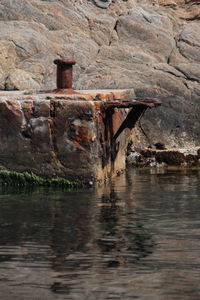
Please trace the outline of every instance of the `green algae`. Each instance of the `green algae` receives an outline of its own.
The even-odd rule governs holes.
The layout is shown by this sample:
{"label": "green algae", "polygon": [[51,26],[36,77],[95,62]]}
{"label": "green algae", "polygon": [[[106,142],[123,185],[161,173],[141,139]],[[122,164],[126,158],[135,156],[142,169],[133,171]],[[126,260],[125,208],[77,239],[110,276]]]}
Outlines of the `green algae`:
{"label": "green algae", "polygon": [[0,185],[13,186],[42,186],[55,187],[53,186],[59,187],[72,188],[76,188],[83,187],[83,184],[78,182],[73,182],[68,180],[64,178],[57,177],[57,178],[46,179],[39,176],[31,172],[24,172],[22,173],[14,171],[0,170]]}

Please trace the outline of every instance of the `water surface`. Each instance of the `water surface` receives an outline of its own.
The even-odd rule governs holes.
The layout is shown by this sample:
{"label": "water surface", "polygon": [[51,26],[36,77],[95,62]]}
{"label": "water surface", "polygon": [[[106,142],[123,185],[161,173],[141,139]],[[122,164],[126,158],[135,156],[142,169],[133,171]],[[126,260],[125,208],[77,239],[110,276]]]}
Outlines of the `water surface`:
{"label": "water surface", "polygon": [[95,189],[76,191],[65,191],[44,189],[30,190],[0,189],[0,300],[64,300],[84,300],[119,299],[126,300],[133,299],[162,300],[200,300],[200,292],[200,172],[174,172],[138,171],[130,170],[125,174],[119,177],[109,186]]}

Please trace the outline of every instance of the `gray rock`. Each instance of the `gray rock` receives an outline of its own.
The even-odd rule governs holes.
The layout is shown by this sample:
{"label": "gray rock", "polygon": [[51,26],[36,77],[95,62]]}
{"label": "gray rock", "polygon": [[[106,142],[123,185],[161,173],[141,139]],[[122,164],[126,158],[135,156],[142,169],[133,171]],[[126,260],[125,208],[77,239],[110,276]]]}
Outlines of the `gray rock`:
{"label": "gray rock", "polygon": [[32,74],[25,71],[19,69],[15,69],[7,78],[5,84],[7,90],[16,90],[35,89],[40,89],[40,85],[32,78]]}
{"label": "gray rock", "polygon": [[155,144],[158,135],[162,137],[161,142],[172,146],[177,143],[182,144],[186,141],[192,145],[200,143],[199,105],[200,95],[199,71],[200,55],[200,28],[198,20],[198,3],[194,1],[169,1],[131,0],[127,1],[117,0],[112,1],[100,0],[90,0],[86,1],[78,0],[47,1],[25,0],[1,0],[0,7],[0,89],[44,89],[53,90],[56,86],[55,80],[56,70],[53,60],[60,57],[76,59],[77,63],[74,69],[74,87],[78,89],[117,88],[134,88],[137,97],[159,97],[163,102],[163,107],[153,112],[149,112],[144,119],[146,130],[151,133],[148,142],[142,134],[140,134],[141,143]]}
{"label": "gray rock", "polygon": [[136,17],[129,15],[127,16],[123,16],[119,18],[116,29],[119,37],[119,42],[125,44],[131,45],[134,50],[139,48],[143,52],[149,54],[154,57],[160,62],[166,62],[171,54],[172,50],[175,46],[175,42],[173,37],[157,26],[153,24],[146,21],[143,21]]}
{"label": "gray rock", "polygon": [[199,23],[193,22],[194,23],[190,23],[185,26],[179,37],[179,40],[177,45],[181,54],[185,57],[191,61],[196,62],[200,62],[200,53],[199,49],[200,45],[200,28]]}
{"label": "gray rock", "polygon": [[176,69],[183,73],[185,75],[187,79],[196,81],[200,82],[200,63],[189,63],[185,64],[184,63],[176,65]]}
{"label": "gray rock", "polygon": [[112,0],[92,0],[94,4],[98,7],[103,8],[105,9],[109,7],[112,2]]}

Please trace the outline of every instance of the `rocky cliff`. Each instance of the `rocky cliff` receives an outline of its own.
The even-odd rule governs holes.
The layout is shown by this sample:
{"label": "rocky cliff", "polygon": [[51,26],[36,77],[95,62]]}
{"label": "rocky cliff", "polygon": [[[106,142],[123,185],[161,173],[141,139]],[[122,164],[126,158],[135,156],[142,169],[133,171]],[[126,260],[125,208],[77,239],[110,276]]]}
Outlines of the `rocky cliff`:
{"label": "rocky cliff", "polygon": [[162,107],[151,111],[144,117],[135,131],[136,135],[135,143],[148,145],[160,142],[171,147],[176,146],[195,146],[200,144],[200,124],[199,120],[200,110],[200,0],[160,0],[154,1],[138,0],[0,0],[0,90],[48,89],[55,89],[55,66],[52,62],[57,57],[74,58],[77,62],[75,69],[74,88],[79,89],[133,88],[137,97],[157,97],[163,101]]}

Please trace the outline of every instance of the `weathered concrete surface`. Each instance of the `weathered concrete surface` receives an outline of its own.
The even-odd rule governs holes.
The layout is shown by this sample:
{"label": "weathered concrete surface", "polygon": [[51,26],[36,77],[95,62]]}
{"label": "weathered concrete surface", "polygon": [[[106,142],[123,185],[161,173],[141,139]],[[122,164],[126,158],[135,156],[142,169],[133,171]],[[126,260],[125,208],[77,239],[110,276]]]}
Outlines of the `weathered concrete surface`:
{"label": "weathered concrete surface", "polygon": [[115,160],[111,160],[111,138],[116,131],[126,115],[125,110],[114,109],[114,113],[111,119],[112,124],[108,124],[104,112],[103,108],[105,101],[111,101],[115,99],[124,99],[133,98],[133,91],[129,90],[107,91],[86,91],[90,94],[84,94],[81,90],[80,94],[70,95],[63,95],[43,93],[9,92],[0,92],[0,169],[5,169],[23,172],[24,171],[33,172],[41,176],[50,177],[61,176],[73,180],[79,180],[83,182],[97,181],[101,182],[113,175],[115,175],[125,168],[125,159],[128,140],[130,134],[130,130],[125,130],[117,140],[117,147]]}
{"label": "weathered concrete surface", "polygon": [[143,134],[139,126],[137,143],[143,145],[153,144],[157,142],[163,142],[170,147],[177,146],[177,147],[196,146],[200,144],[200,124],[199,120],[200,110],[200,76],[199,72],[200,56],[200,27],[199,23],[200,5],[199,0],[112,0],[61,0],[42,1],[38,0],[1,0],[0,5],[0,88],[8,90],[19,89],[55,89],[55,66],[51,63],[56,57],[73,58],[78,62],[75,68],[75,88],[80,89],[117,88],[133,88],[137,97],[157,97],[162,100],[163,106],[149,114],[142,121],[145,132],[148,132],[148,140]]}

